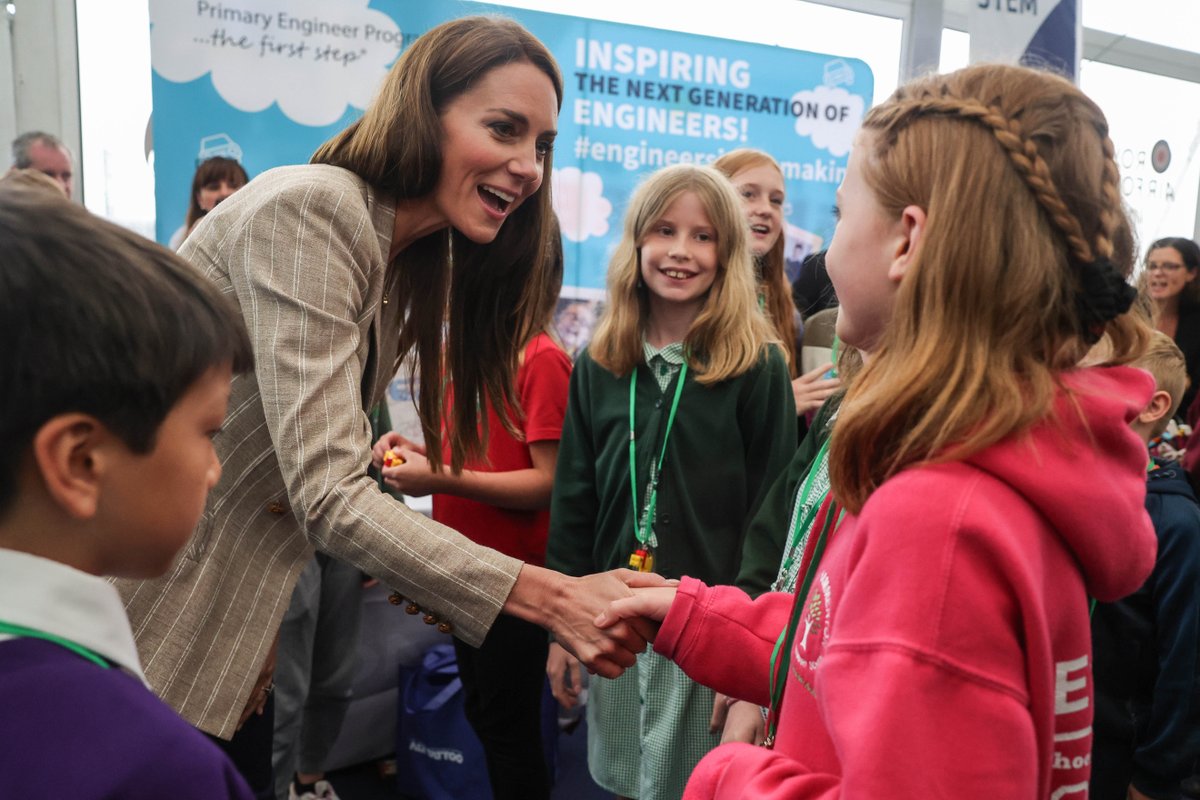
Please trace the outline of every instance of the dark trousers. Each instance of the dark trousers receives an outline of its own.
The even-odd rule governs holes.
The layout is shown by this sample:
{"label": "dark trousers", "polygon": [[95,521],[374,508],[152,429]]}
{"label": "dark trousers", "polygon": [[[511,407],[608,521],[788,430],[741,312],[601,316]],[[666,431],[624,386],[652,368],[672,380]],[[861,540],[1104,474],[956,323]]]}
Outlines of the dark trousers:
{"label": "dark trousers", "polygon": [[1105,736],[1098,728],[1094,734],[1090,782],[1088,800],[1125,800],[1134,770],[1133,760],[1134,746],[1132,742]]}
{"label": "dark trousers", "polygon": [[229,741],[207,735],[230,759],[251,788],[258,800],[275,800],[275,790],[272,765],[272,748],[274,728],[274,696],[268,696],[263,715],[252,714]]}
{"label": "dark trousers", "polygon": [[548,645],[546,632],[531,623],[501,614],[478,649],[454,640],[460,675],[464,687],[466,716],[482,743],[488,767],[494,800],[545,800],[549,798],[550,782],[544,755],[541,728],[541,710]]}

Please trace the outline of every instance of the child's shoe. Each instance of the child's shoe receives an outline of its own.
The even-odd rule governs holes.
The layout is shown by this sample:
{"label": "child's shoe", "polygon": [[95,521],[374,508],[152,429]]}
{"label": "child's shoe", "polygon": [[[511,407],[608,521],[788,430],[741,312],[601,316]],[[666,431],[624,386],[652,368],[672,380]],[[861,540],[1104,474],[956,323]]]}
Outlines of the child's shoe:
{"label": "child's shoe", "polygon": [[319,780],[310,787],[299,788],[294,778],[290,783],[288,796],[289,800],[341,800],[327,780]]}

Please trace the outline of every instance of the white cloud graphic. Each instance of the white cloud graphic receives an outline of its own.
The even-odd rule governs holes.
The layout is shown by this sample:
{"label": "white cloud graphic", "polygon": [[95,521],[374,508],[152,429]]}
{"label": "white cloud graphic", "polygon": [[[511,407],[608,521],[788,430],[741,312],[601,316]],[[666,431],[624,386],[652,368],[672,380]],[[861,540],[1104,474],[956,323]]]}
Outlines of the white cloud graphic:
{"label": "white cloud graphic", "polygon": [[394,20],[382,12],[366,9],[368,0],[340,0],[336,4],[318,0],[244,0],[236,6],[213,0],[151,0],[152,67],[161,77],[174,82],[189,82],[210,72],[214,88],[231,106],[246,112],[262,111],[276,101],[284,114],[297,123],[313,126],[330,125],[342,117],[348,105],[364,109],[386,71],[399,52],[402,35]]}
{"label": "white cloud graphic", "polygon": [[590,237],[602,237],[609,232],[609,218],[612,212],[612,203],[603,196],[603,181],[600,175],[594,172],[583,172],[574,166],[561,169],[554,169],[552,177],[552,192],[553,202],[563,234],[571,242],[581,242]]}
{"label": "white cloud graphic", "polygon": [[801,91],[791,97],[793,111],[800,112],[796,119],[795,130],[798,135],[811,137],[815,146],[826,150],[836,157],[846,155],[850,150],[854,135],[860,126],[864,111],[864,99],[860,96],[851,94],[841,87],[819,86],[813,89]]}

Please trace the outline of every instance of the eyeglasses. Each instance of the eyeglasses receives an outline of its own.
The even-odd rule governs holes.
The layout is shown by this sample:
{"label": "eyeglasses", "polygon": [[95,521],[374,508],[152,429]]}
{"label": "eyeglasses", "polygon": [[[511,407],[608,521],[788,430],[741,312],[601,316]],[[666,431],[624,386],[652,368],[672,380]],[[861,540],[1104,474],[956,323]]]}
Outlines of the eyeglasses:
{"label": "eyeglasses", "polygon": [[1177,271],[1184,268],[1184,264],[1177,262],[1163,262],[1147,261],[1145,267],[1147,272],[1157,270],[1172,272]]}

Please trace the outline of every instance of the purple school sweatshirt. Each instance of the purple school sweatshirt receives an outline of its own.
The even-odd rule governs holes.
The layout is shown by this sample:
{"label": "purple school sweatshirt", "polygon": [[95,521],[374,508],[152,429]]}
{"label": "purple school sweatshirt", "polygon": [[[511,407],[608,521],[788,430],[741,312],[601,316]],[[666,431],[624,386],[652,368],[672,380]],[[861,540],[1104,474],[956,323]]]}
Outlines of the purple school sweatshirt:
{"label": "purple school sweatshirt", "polygon": [[252,793],[225,755],[136,679],[117,668],[105,669],[58,645],[38,639],[21,638],[0,641],[0,784],[6,797],[144,800],[213,800],[219,798],[252,799]]}

